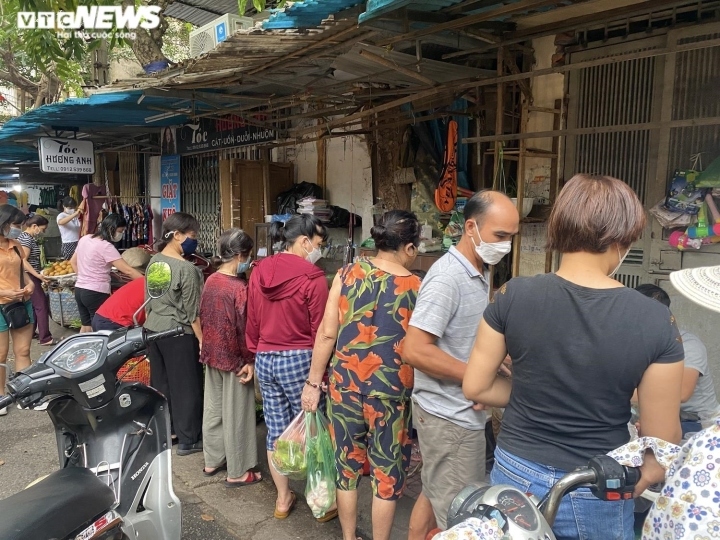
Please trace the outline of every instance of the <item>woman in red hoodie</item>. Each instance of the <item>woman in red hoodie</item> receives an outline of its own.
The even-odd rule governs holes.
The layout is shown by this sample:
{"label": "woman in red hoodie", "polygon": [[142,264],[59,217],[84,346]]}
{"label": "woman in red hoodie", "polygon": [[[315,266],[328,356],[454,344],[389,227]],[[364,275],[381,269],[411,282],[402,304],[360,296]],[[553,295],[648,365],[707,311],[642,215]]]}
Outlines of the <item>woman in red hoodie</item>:
{"label": "woman in red hoodie", "polygon": [[[247,349],[256,355],[255,370],[262,394],[265,420],[267,428],[266,448],[271,464],[275,442],[296,415],[302,412],[301,395],[309,371],[315,336],[322,320],[329,290],[324,272],[314,264],[322,257],[320,247],[327,237],[327,230],[315,216],[295,215],[285,223],[273,223],[271,230],[273,242],[281,242],[281,252],[260,262],[253,271],[249,282],[246,334]],[[278,494],[274,516],[279,519],[287,519],[295,504],[295,495],[289,488],[288,478],[280,474],[271,465],[270,469]]]}

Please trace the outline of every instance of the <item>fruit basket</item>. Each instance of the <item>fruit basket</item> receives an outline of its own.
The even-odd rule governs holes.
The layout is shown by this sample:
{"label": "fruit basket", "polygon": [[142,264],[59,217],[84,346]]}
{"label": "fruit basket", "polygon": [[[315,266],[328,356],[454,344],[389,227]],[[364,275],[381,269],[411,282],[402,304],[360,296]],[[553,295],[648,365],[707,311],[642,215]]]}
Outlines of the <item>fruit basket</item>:
{"label": "fruit basket", "polygon": [[69,261],[57,261],[51,263],[43,269],[41,273],[46,277],[52,279],[64,278],[76,275]]}

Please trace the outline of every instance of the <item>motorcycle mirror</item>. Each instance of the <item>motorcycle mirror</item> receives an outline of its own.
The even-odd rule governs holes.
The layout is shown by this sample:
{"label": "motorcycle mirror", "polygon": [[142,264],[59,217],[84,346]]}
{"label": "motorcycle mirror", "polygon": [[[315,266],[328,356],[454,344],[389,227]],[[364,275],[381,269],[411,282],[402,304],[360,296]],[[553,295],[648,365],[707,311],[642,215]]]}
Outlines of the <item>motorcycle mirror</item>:
{"label": "motorcycle mirror", "polygon": [[172,271],[170,265],[166,262],[156,261],[147,266],[146,273],[146,288],[148,296],[153,299],[159,298],[166,294],[170,287],[172,278]]}

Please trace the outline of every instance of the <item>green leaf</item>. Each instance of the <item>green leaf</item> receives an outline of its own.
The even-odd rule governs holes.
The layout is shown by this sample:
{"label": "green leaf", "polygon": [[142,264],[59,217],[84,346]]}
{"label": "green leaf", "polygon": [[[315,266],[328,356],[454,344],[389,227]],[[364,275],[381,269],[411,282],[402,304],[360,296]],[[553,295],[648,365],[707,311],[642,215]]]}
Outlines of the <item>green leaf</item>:
{"label": "green leaf", "polygon": [[240,16],[244,16],[246,10],[247,4],[247,0],[238,0],[238,11]]}
{"label": "green leaf", "polygon": [[394,340],[398,336],[384,336],[376,338],[371,344],[365,343],[349,344],[344,347],[349,350],[366,350],[375,346],[381,344]]}
{"label": "green leaf", "polygon": [[264,10],[266,4],[265,0],[253,0],[253,5],[257,12],[260,12]]}

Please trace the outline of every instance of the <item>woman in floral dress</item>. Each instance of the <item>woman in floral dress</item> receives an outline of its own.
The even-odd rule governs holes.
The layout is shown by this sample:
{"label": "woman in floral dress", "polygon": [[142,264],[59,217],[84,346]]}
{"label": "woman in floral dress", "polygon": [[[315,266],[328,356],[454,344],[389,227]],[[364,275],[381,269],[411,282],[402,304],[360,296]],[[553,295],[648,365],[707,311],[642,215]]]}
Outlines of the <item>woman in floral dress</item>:
{"label": "woman in floral dress", "polygon": [[301,398],[304,410],[316,410],[320,399],[320,386],[329,360],[332,355],[328,411],[335,450],[337,470],[338,506],[344,540],[355,540],[357,513],[357,487],[365,461],[369,459],[373,494],[373,539],[389,540],[397,500],[402,494],[410,458],[410,396],[413,385],[413,369],[401,360],[403,342],[420,285],[420,279],[408,270],[415,260],[420,239],[420,225],[414,213],[394,210],[386,213],[371,233],[379,254],[374,258],[361,260],[340,270],[334,281],[313,351],[311,369]]}

